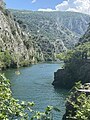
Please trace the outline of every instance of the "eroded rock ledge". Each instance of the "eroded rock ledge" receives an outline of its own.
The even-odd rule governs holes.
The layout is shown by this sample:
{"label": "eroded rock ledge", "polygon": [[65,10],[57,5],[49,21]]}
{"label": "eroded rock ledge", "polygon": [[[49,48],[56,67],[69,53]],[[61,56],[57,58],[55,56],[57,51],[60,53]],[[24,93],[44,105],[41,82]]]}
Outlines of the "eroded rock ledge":
{"label": "eroded rock ledge", "polygon": [[72,88],[75,84],[75,82],[82,81],[83,84],[87,82],[90,82],[90,60],[88,59],[84,60],[86,59],[82,59],[78,61],[77,60],[73,60],[70,64],[71,65],[69,65],[63,69],[58,69],[54,74],[54,80],[52,84],[55,86],[53,87],[66,88]]}

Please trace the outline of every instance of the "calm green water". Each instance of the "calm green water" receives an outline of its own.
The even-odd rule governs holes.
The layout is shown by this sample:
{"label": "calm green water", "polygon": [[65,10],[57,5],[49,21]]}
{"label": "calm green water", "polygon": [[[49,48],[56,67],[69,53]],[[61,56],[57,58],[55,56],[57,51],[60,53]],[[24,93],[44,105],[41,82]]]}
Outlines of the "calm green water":
{"label": "calm green water", "polygon": [[21,73],[20,75],[16,75],[15,73],[15,69],[5,71],[6,76],[11,80],[11,87],[13,94],[14,98],[17,98],[21,100],[32,101],[34,101],[36,104],[35,109],[37,110],[43,111],[46,106],[51,105],[55,106],[59,108],[60,108],[61,112],[60,113],[56,113],[56,111],[53,116],[54,116],[54,120],[61,120],[62,117],[65,111],[65,99],[67,95],[68,91],[63,89],[61,89],[55,90],[51,83],[53,83],[52,82],[54,78],[54,72],[63,65],[61,64],[39,64],[29,67],[25,68],[21,68],[19,69]]}

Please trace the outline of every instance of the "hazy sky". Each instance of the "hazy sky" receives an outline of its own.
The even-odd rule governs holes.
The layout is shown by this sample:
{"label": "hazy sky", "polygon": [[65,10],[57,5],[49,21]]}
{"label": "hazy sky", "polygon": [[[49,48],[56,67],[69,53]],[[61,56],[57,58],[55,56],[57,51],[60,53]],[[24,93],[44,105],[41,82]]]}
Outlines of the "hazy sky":
{"label": "hazy sky", "polygon": [[90,0],[5,0],[6,4],[7,4],[7,8],[22,9],[34,10],[45,11],[57,11],[55,10],[60,11],[70,11],[79,12],[83,13],[90,14]]}

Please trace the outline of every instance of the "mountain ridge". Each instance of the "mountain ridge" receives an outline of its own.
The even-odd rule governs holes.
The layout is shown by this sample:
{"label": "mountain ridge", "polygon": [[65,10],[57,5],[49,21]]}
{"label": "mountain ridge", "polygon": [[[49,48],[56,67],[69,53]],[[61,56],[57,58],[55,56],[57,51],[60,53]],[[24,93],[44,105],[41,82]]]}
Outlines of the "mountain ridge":
{"label": "mountain ridge", "polygon": [[[12,13],[17,21],[22,21],[23,24],[26,25],[26,31],[31,33],[32,34],[42,35],[47,37],[48,39],[49,37],[49,41],[54,42],[54,45],[56,45],[58,39],[59,43],[61,40],[63,44],[59,46],[61,46],[61,50],[59,47],[60,50],[57,51],[62,52],[66,50],[65,48],[70,49],[74,47],[78,42],[79,38],[84,34],[87,28],[89,20],[90,20],[90,16],[85,14],[78,13],[72,12],[55,12],[57,11],[51,12],[47,12],[35,11],[19,10],[11,10]],[[62,47],[64,45],[63,49],[62,51]],[[55,47],[56,49],[56,46]]]}
{"label": "mountain ridge", "polygon": [[[20,67],[18,66],[24,66],[41,61],[51,61],[55,60],[55,54],[62,52],[67,51],[67,49],[72,49],[78,42],[78,35],[76,36],[74,32],[73,32],[68,28],[61,24],[59,14],[57,17],[57,13],[56,11],[54,15],[51,11],[50,13],[44,12],[36,12],[28,11],[28,14],[25,13],[25,11],[21,11],[23,12],[16,10],[12,10],[12,15],[10,10],[5,9],[5,6],[1,6],[0,9],[0,52],[0,58],[1,56],[0,64],[0,68],[14,66]],[[6,64],[6,56],[8,59],[7,58],[9,65]],[[87,19],[84,24],[85,24],[89,21]],[[84,19],[88,18],[88,19],[90,18],[86,15],[85,16],[87,17]],[[63,15],[66,16],[66,13]],[[76,14],[75,12],[75,14],[74,17]],[[14,14],[14,18],[13,16]]]}
{"label": "mountain ridge", "polygon": [[[83,28],[84,32],[81,31],[79,34],[84,34],[87,29],[87,25],[88,25],[90,19],[90,15],[85,14],[81,13],[74,12],[68,11],[55,11],[51,12],[41,11],[37,11],[23,10],[19,10],[11,9],[9,10],[13,13],[17,13],[15,12],[19,13],[18,12],[25,14],[26,13],[31,14],[29,13],[37,15],[38,13],[38,15],[42,15],[42,18],[44,16],[48,17],[48,16],[54,19],[58,19],[56,18],[58,17],[59,22],[63,23],[60,25],[64,25],[63,26],[68,28],[70,30],[74,32],[76,31],[72,30],[71,29],[73,28],[70,28],[69,23],[70,25],[69,20],[70,22],[70,18],[72,18],[76,20],[78,17],[79,22],[81,19],[81,23],[85,25],[83,26],[86,28]],[[75,33],[78,34],[78,32]],[[76,27],[76,22],[75,25]],[[68,25],[69,27],[67,27]]]}

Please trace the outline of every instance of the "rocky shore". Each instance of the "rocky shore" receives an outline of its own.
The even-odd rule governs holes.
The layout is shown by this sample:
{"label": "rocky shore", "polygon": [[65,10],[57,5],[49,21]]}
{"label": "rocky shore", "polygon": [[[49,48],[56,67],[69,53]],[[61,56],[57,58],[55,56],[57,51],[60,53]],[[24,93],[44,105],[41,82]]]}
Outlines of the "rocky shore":
{"label": "rocky shore", "polygon": [[65,65],[67,66],[63,68],[65,69],[58,69],[54,74],[54,80],[52,84],[55,86],[53,87],[66,88],[67,89],[68,88],[72,88],[75,84],[75,82],[82,81],[83,84],[87,82],[90,82],[90,59],[84,60],[86,59],[82,59],[78,61],[76,61],[75,59],[69,64],[71,65]]}

